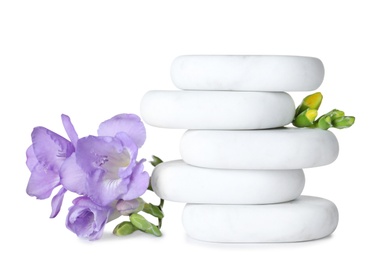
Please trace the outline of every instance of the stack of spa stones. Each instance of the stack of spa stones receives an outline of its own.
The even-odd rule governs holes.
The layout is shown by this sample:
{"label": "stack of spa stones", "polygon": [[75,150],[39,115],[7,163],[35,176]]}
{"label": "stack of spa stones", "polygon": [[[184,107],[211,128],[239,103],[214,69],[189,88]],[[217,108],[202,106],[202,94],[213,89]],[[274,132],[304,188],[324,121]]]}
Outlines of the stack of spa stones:
{"label": "stack of spa stones", "polygon": [[332,132],[319,129],[284,127],[293,121],[295,110],[293,99],[284,91],[309,91],[317,89],[321,85],[324,75],[323,63],[318,59],[309,57],[283,56],[180,56],[174,60],[171,71],[172,81],[181,90],[169,91],[150,91],[142,98],[141,111],[144,121],[153,126],[167,128],[188,129],[181,139],[180,148],[182,160],[165,162],[156,166],[151,179],[152,187],[158,196],[166,200],[186,203],[183,215],[183,225],[188,235],[198,240],[220,242],[289,242],[313,240],[327,236],[335,230],[338,222],[338,210],[332,202],[321,198],[301,195],[305,182],[303,168],[316,167],[332,163],[338,157],[338,142]]}

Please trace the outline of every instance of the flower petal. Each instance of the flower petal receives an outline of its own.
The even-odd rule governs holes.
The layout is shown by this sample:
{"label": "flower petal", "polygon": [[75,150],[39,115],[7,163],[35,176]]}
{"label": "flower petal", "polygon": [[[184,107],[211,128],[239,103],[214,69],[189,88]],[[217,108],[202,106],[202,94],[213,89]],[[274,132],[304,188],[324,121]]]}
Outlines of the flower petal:
{"label": "flower petal", "polygon": [[74,192],[81,195],[85,195],[87,194],[86,187],[86,178],[87,174],[82,170],[76,162],[76,155],[74,152],[70,157],[66,159],[64,163],[62,165],[60,171],[60,176],[61,180],[60,181],[64,188],[65,188],[70,191]]}
{"label": "flower petal", "polygon": [[137,115],[133,114],[120,114],[108,120],[107,120],[100,124],[98,131],[98,136],[114,136],[118,133],[123,132],[127,134],[135,143],[139,148],[144,144],[146,137],[146,132],[145,127],[141,120]]}
{"label": "flower petal", "polygon": [[[111,137],[102,137],[88,136],[78,140],[77,144],[76,157],[77,163],[85,172],[89,174],[96,171],[98,169],[104,169],[106,162],[107,164],[110,156],[110,163],[120,162],[128,165],[130,161],[124,162],[121,157],[121,153],[124,149],[122,143],[117,138]],[[129,157],[127,154],[128,159],[129,161]]]}
{"label": "flower petal", "polygon": [[146,171],[142,171],[144,170],[143,162],[146,160],[142,159],[136,166],[133,170],[133,172],[131,176],[131,180],[128,186],[128,190],[125,194],[121,196],[121,199],[126,200],[130,200],[136,198],[137,198],[144,194],[148,187],[149,183],[149,175]]}
{"label": "flower petal", "polygon": [[44,199],[48,198],[51,194],[54,188],[59,185],[60,178],[58,173],[52,171],[47,169],[40,164],[38,162],[31,171],[31,176],[30,176],[26,191],[29,196],[34,196],[38,198],[39,199]]}
{"label": "flower petal", "polygon": [[127,150],[130,160],[130,164],[126,167],[121,167],[119,170],[119,174],[118,172],[119,177],[124,178],[128,177],[132,172],[136,164],[136,160],[138,152],[138,149],[136,145],[133,141],[126,133],[122,132],[118,133],[115,137],[119,139],[122,143],[123,147]]}
{"label": "flower petal", "polygon": [[69,157],[74,151],[73,145],[67,140],[61,136],[43,127],[37,127],[33,129],[32,135],[33,147],[34,153],[38,161],[44,168],[57,172],[65,159]]}
{"label": "flower petal", "polygon": [[88,194],[92,201],[101,206],[106,206],[110,205],[113,201],[118,199],[125,192],[127,192],[127,187],[129,183],[129,178],[125,179],[114,179],[106,178],[106,173],[99,170],[96,173],[92,174],[88,177]]}
{"label": "flower petal", "polygon": [[32,144],[27,150],[26,153],[27,161],[26,159],[26,164],[30,171],[32,171],[34,168],[38,163],[38,161],[35,155]]}
{"label": "flower petal", "polygon": [[69,210],[66,221],[66,227],[73,232],[79,237],[84,238],[89,238],[89,235],[93,233],[94,220],[94,216],[93,212],[90,211],[85,208],[78,206],[72,206]]}
{"label": "flower petal", "polygon": [[113,209],[109,207],[101,207],[93,202],[89,198],[84,196],[78,198],[73,201],[74,205],[69,208],[69,212],[66,221],[66,227],[80,237],[85,238],[91,240],[95,240],[99,239],[102,235],[104,228]]}
{"label": "flower petal", "polygon": [[60,211],[61,206],[63,201],[64,195],[67,190],[66,189],[62,187],[58,193],[54,196],[51,203],[52,207],[52,212],[50,216],[50,218],[53,218],[57,216]]}
{"label": "flower petal", "polygon": [[126,133],[122,132],[113,137],[105,136],[93,137],[95,136],[89,136],[78,140],[76,154],[76,162],[87,174],[87,195],[96,203],[103,206],[108,205],[119,198],[128,191],[127,188],[131,181],[131,177],[133,170],[136,165],[137,147],[131,138]]}
{"label": "flower petal", "polygon": [[71,122],[70,117],[66,115],[62,114],[61,117],[63,125],[67,134],[71,141],[74,146],[75,148],[78,140],[78,135],[72,123]]}

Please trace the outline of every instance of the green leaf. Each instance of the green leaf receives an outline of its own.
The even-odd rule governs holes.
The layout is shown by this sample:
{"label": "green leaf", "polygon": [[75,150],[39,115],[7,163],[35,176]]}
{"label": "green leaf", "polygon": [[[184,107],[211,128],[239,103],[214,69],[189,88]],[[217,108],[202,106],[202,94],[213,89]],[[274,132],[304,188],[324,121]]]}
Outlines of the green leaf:
{"label": "green leaf", "polygon": [[145,203],[144,206],[143,211],[151,215],[160,219],[161,219],[165,216],[164,215],[162,211],[159,207],[154,205],[150,203]]}
{"label": "green leaf", "polygon": [[128,221],[125,221],[119,224],[114,228],[113,233],[114,234],[118,236],[124,236],[132,234],[133,232],[137,230],[137,229],[132,223]]}
{"label": "green leaf", "polygon": [[142,216],[136,213],[130,216],[130,220],[133,225],[140,230],[146,233],[153,234],[153,235],[158,237],[162,235],[162,234],[158,227],[148,221]]}
{"label": "green leaf", "polygon": [[155,167],[159,164],[163,163],[163,161],[158,157],[153,155],[153,157],[152,155],[153,161],[149,162]]}

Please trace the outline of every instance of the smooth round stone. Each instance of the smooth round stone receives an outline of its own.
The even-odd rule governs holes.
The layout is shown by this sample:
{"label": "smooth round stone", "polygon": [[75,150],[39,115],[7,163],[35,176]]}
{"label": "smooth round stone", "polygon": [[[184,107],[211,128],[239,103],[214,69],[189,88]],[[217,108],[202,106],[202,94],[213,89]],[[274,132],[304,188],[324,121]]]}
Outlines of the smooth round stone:
{"label": "smooth round stone", "polygon": [[180,150],[182,159],[187,163],[199,167],[227,169],[298,169],[314,167],[330,164],[337,158],[339,150],[338,141],[332,132],[320,129],[298,128],[281,128],[277,129],[236,131],[216,130],[190,130],[185,133],[181,139]]}
{"label": "smooth round stone", "polygon": [[318,58],[295,56],[287,56],[233,55],[204,55],[200,56],[181,56],[176,58],[173,62],[171,68],[171,77],[177,88],[188,90],[222,90],[245,91],[311,91],[317,89],[322,83],[324,76],[324,68],[322,63]]}
{"label": "smooth round stone", "polygon": [[292,121],[295,111],[295,106],[291,96],[283,92],[274,93],[270,92],[238,92],[216,91],[150,91],[144,95],[141,104],[141,115],[145,122],[153,126],[168,128],[191,129],[259,129],[280,127],[288,124]]}
{"label": "smooth round stone", "polygon": [[303,170],[299,169],[293,170],[228,170],[201,168],[192,166],[180,160],[161,163],[152,172],[151,182],[153,190],[160,198],[171,201],[193,203],[224,204],[264,204],[284,202],[296,199],[301,193],[304,187],[305,181]]}
{"label": "smooth round stone", "polygon": [[213,242],[298,242],[319,239],[328,236],[336,229],[338,222],[338,210],[334,203],[326,199],[308,196],[300,196],[299,198],[290,202],[276,204],[262,205],[220,205],[198,204],[187,204],[184,209],[183,216],[183,224],[187,234],[191,237],[198,240]]}

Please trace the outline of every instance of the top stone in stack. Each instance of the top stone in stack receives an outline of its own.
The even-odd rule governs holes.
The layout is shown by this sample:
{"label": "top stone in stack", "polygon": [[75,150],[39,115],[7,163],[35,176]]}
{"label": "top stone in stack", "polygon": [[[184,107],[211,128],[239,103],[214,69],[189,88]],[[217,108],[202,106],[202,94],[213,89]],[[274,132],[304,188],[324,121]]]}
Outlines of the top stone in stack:
{"label": "top stone in stack", "polygon": [[324,69],[322,62],[318,58],[291,56],[240,56],[215,55],[211,56],[181,56],[176,58],[171,67],[171,76],[175,86],[185,91],[150,91],[144,96],[141,106],[141,113],[145,121],[151,125],[164,128],[197,129],[242,130],[275,128],[290,124],[294,116],[295,108],[293,100],[285,91],[309,91],[317,89],[323,81]]}
{"label": "top stone in stack", "polygon": [[176,87],[185,90],[210,90],[233,91],[256,91],[267,92],[290,91],[311,91],[317,89],[322,83],[324,76],[324,68],[322,63],[318,58],[297,56],[259,55],[196,55],[194,56],[180,56],[175,59],[171,67],[171,77]]}

